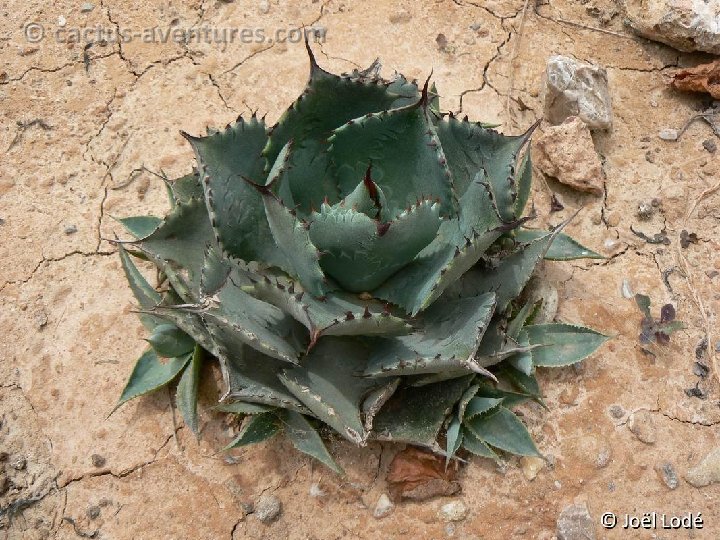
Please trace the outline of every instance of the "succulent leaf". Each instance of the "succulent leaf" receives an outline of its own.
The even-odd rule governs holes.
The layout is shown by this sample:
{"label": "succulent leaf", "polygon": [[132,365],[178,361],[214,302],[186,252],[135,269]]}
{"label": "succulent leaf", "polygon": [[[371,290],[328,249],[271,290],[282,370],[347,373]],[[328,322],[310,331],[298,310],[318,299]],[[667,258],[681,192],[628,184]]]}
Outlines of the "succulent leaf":
{"label": "succulent leaf", "polygon": [[445,382],[417,387],[408,387],[400,388],[387,403],[375,418],[373,431],[379,440],[402,442],[436,448],[436,438],[447,416],[454,405],[458,401],[473,379],[474,375],[454,379]]}
{"label": "succulent leaf", "polygon": [[481,457],[489,458],[497,461],[499,459],[496,453],[484,442],[477,437],[473,432],[473,431],[467,428],[462,428],[462,447],[466,450],[475,455]]}
{"label": "succulent leaf", "polygon": [[138,245],[149,258],[170,276],[167,269],[173,262],[187,273],[186,281],[191,293],[196,296],[199,294],[201,269],[204,261],[206,246],[213,242],[213,234],[205,205],[201,199],[191,199],[187,202],[178,202],[177,206],[165,217],[160,225],[151,235],[139,241]]}
{"label": "succulent leaf", "polygon": [[210,305],[202,310],[202,319],[216,342],[225,349],[227,353],[233,355],[246,344],[269,356],[292,363],[297,363],[302,349],[292,340],[292,319],[281,310],[271,304],[259,300],[244,292],[241,288],[243,276],[235,270],[210,301]]}
{"label": "succulent leaf", "polygon": [[513,454],[525,456],[541,456],[524,424],[507,408],[501,406],[485,414],[472,417],[464,422],[469,431],[481,441],[496,448]]}
{"label": "succulent leaf", "polygon": [[[160,303],[162,299],[161,295],[153,288],[149,284],[132,261],[128,253],[121,244],[118,244],[118,249],[123,269],[133,294],[141,308],[146,310],[150,310]],[[152,331],[158,324],[162,324],[164,321],[157,317],[147,313],[140,313],[140,320],[147,330]]]}
{"label": "succulent leaf", "polygon": [[258,184],[265,184],[265,161],[261,153],[267,142],[265,123],[254,118],[246,122],[242,117],[223,132],[218,132],[206,137],[185,136],[191,143],[195,152],[201,174],[201,180],[211,223],[218,243],[227,254],[248,261],[259,261],[267,264],[283,266],[284,260],[274,245],[261,196],[245,179]]}
{"label": "succulent leaf", "polygon": [[502,221],[509,222],[518,217],[515,208],[518,195],[518,181],[516,177],[516,167],[518,156],[529,139],[537,124],[533,126],[523,135],[511,137],[502,135],[495,131],[467,121],[460,121],[452,116],[439,121],[436,127],[437,134],[448,161],[457,193],[461,196],[482,169],[489,180],[489,184]]}
{"label": "succulent leaf", "polygon": [[524,211],[530,196],[532,179],[532,170],[531,153],[528,149],[525,153],[522,159],[517,177],[517,196],[514,207],[514,212],[516,217],[520,217]]}
{"label": "succulent leaf", "polygon": [[218,355],[218,348],[201,318],[199,314],[170,305],[168,306],[158,306],[147,313],[159,318],[160,322],[170,322],[192,337],[193,340],[207,351],[216,356]]}
{"label": "succulent leaf", "polygon": [[167,183],[172,197],[172,206],[179,204],[186,204],[192,199],[203,199],[203,189],[199,175],[196,171]]}
{"label": "succulent leaf", "polygon": [[248,445],[262,442],[271,438],[281,430],[281,425],[276,415],[271,412],[266,412],[250,416],[235,439],[222,450],[227,450]]}
{"label": "succulent leaf", "polygon": [[194,349],[195,344],[194,340],[187,334],[172,324],[162,324],[155,327],[147,340],[159,356],[168,358],[181,356],[189,353]]}
{"label": "succulent leaf", "polygon": [[463,437],[461,421],[456,417],[453,417],[446,431],[446,468],[450,461],[462,445]]}
{"label": "succulent leaf", "polygon": [[311,64],[310,78],[305,89],[301,95],[282,116],[276,125],[271,129],[269,139],[264,153],[269,163],[273,164],[283,146],[291,140],[298,142],[309,140],[321,141],[335,128],[353,119],[375,112],[406,104],[417,95],[417,87],[406,83],[404,79],[398,79],[393,85],[369,76],[370,73],[358,73],[348,76],[340,76],[329,73],[318,66],[310,49],[308,48]]}
{"label": "succulent leaf", "polygon": [[386,197],[389,215],[395,216],[424,197],[439,201],[441,215],[448,217],[456,215],[456,202],[445,158],[440,148],[423,100],[417,104],[401,108],[366,115],[335,129],[329,140],[331,144],[329,151],[330,157],[336,169],[341,195],[351,194],[371,163],[375,183],[381,187]]}
{"label": "succulent leaf", "polygon": [[382,384],[376,380],[364,378],[359,376],[367,361],[367,349],[360,342],[334,337],[329,337],[322,340],[308,353],[301,366],[285,371],[280,375],[280,380],[313,414],[347,439],[359,445],[364,445],[369,435],[365,428],[360,408],[364,397],[371,391]]}
{"label": "succulent leaf", "polygon": [[140,240],[146,238],[158,228],[162,221],[161,219],[154,216],[136,216],[119,219],[118,220],[124,227],[135,239]]}
{"label": "succulent leaf", "polygon": [[316,459],[338,474],[343,474],[342,469],[337,465],[328,451],[319,435],[307,419],[303,415],[293,411],[285,411],[282,415],[282,420],[285,425],[285,432],[295,448],[300,451]]}
{"label": "succulent leaf", "polygon": [[202,364],[202,350],[199,346],[195,346],[190,363],[184,369],[177,387],[176,402],[186,424],[197,437],[199,433],[197,408],[199,384],[200,380],[200,371]]}
{"label": "succulent leaf", "polygon": [[[585,258],[594,259],[605,259],[605,257],[585,247],[564,233],[560,233],[551,244],[544,258],[548,260],[563,261]],[[518,229],[515,234],[515,239],[522,243],[529,243],[548,234],[544,231],[524,229]]]}
{"label": "succulent leaf", "polygon": [[405,374],[437,373],[460,368],[479,371],[479,367],[475,363],[474,357],[492,315],[495,305],[495,297],[493,292],[478,296],[459,299],[441,299],[424,313],[422,319],[422,330],[406,336],[376,340],[372,349],[367,367],[364,372],[366,376],[387,376]]}
{"label": "succulent leaf", "polygon": [[499,407],[503,400],[502,398],[495,398],[479,397],[475,396],[469,401],[465,409],[463,417],[463,421],[470,421],[475,417],[489,412],[497,407]]}
{"label": "succulent leaf", "polygon": [[286,208],[278,198],[269,191],[264,191],[262,197],[271,231],[277,245],[287,260],[293,276],[297,277],[303,286],[309,293],[319,297],[323,296],[328,289],[325,278],[319,264],[320,257],[317,248],[313,245],[308,231],[290,209]]}
{"label": "succulent leaf", "polygon": [[228,403],[222,403],[214,407],[214,409],[220,412],[239,414],[252,415],[275,410],[276,408],[271,406],[252,403],[247,403],[239,401]]}
{"label": "succulent leaf", "polygon": [[323,335],[399,335],[409,333],[413,328],[408,322],[387,312],[384,306],[376,302],[359,300],[357,296],[340,293],[330,293],[323,301],[304,293],[300,284],[288,279],[276,277],[274,282],[268,279],[256,282],[248,290],[257,298],[276,306],[309,329],[312,345]]}
{"label": "succulent leaf", "polygon": [[244,346],[235,350],[234,355],[228,355],[226,351],[221,348],[219,356],[221,369],[227,390],[222,397],[221,401],[231,401],[235,400],[295,410],[304,413],[310,412],[281,382],[278,376],[287,365],[287,363],[265,355],[248,346]]}
{"label": "succulent leaf", "polygon": [[323,206],[322,211],[312,217],[309,227],[310,238],[314,245],[323,252],[320,262],[321,267],[346,290],[353,292],[371,291],[408,263],[434,239],[440,225],[439,206],[429,201],[424,201],[398,215],[394,221],[382,224],[373,220],[365,214],[349,208]]}
{"label": "succulent leaf", "polygon": [[609,338],[596,331],[586,327],[561,323],[551,323],[553,324],[532,325],[526,326],[524,329],[531,344],[537,346],[532,352],[533,362],[535,366],[553,367],[570,365],[585,358],[594,352]]}
{"label": "succulent leaf", "polygon": [[371,432],[373,428],[374,419],[385,404],[392,396],[399,386],[401,379],[399,377],[390,379],[384,379],[384,383],[369,392],[363,401],[361,409],[364,420],[364,425],[367,432]]}
{"label": "succulent leaf", "polygon": [[518,250],[501,260],[497,267],[481,269],[474,269],[466,273],[463,278],[463,284],[468,286],[463,290],[464,294],[479,294],[485,292],[494,291],[497,296],[497,312],[502,313],[513,298],[517,297],[529,280],[538,263],[543,258],[552,242],[560,231],[560,227],[556,231],[549,233],[527,244],[523,244]]}
{"label": "succulent leaf", "polygon": [[153,350],[149,349],[138,359],[125,387],[115,408],[130,400],[158,389],[170,383],[189,362],[193,354],[189,354],[176,358],[170,358],[165,363],[161,361]]}

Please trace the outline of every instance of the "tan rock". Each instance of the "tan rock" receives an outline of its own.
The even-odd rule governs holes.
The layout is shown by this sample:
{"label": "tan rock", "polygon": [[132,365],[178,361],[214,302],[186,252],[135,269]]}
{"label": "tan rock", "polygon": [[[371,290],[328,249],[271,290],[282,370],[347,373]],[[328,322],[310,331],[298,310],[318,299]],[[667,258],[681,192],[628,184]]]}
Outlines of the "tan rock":
{"label": "tan rock", "polygon": [[603,194],[603,173],[601,163],[595,150],[589,128],[577,117],[570,117],[563,123],[557,126],[546,127],[542,135],[535,141],[533,158],[540,169],[546,174],[575,189],[599,195]]}
{"label": "tan rock", "polygon": [[540,471],[545,467],[545,461],[541,458],[533,456],[525,456],[520,459],[520,464],[523,474],[527,480],[531,481],[535,479]]}
{"label": "tan rock", "polygon": [[656,430],[654,421],[651,412],[646,410],[639,410],[631,415],[627,425],[630,431],[641,441],[647,444],[654,444],[656,441]]}

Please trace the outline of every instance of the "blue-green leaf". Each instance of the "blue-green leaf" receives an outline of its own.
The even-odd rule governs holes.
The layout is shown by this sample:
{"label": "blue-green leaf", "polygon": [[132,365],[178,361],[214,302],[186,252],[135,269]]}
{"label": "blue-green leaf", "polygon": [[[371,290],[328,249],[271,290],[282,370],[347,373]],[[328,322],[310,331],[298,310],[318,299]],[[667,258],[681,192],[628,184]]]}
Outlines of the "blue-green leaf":
{"label": "blue-green leaf", "polygon": [[610,338],[592,329],[586,327],[561,323],[551,323],[553,324],[531,325],[525,327],[530,344],[538,347],[532,350],[533,363],[537,366],[553,367],[570,365],[585,358],[597,350],[603,343]]}
{"label": "blue-green leaf", "polygon": [[153,350],[149,349],[139,358],[115,408],[132,399],[156,390],[170,383],[186,365],[190,362],[192,354],[188,354],[182,357],[169,359],[162,363]]}
{"label": "blue-green leaf", "polygon": [[280,422],[275,414],[271,412],[267,412],[251,416],[248,421],[244,424],[240,432],[236,438],[222,450],[225,450],[262,442],[269,439],[275,435],[281,428]]}
{"label": "blue-green leaf", "polygon": [[446,436],[446,468],[450,461],[462,444],[462,438],[461,423],[457,417],[453,417],[447,429]]}
{"label": "blue-green leaf", "polygon": [[[594,259],[605,259],[606,257],[591,250],[582,245],[566,234],[560,233],[555,238],[544,257],[546,260],[565,261],[585,258]],[[523,229],[518,229],[515,234],[516,240],[523,243],[529,243],[548,234],[546,231]]]}
{"label": "blue-green leaf", "polygon": [[492,446],[513,454],[528,456],[541,456],[538,451],[525,425],[507,408],[501,406],[487,414],[473,417],[465,422],[465,426],[480,440]]}
{"label": "blue-green leaf", "polygon": [[162,324],[155,327],[152,333],[147,340],[158,355],[168,358],[181,356],[191,352],[195,344],[194,340],[188,335],[174,325],[166,324]]}
{"label": "blue-green leaf", "polygon": [[285,411],[283,417],[285,424],[285,430],[288,437],[296,449],[316,459],[338,474],[343,474],[342,470],[335,462],[328,451],[318,433],[303,415],[293,411]]}
{"label": "blue-green leaf", "polygon": [[133,216],[135,217],[130,217],[118,219],[128,232],[133,235],[136,239],[140,240],[145,238],[154,232],[162,222],[160,218],[153,216]]}
{"label": "blue-green leaf", "polygon": [[200,347],[196,345],[190,362],[183,372],[177,387],[176,399],[176,403],[186,424],[197,437],[199,432],[198,427],[198,417],[197,410],[198,394],[203,351]]}

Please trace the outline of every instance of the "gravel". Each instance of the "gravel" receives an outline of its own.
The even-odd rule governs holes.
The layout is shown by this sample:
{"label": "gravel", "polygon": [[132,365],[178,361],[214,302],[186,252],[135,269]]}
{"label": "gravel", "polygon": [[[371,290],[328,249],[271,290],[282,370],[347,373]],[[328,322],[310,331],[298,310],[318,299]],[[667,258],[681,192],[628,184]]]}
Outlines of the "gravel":
{"label": "gravel", "polygon": [[261,522],[267,524],[271,523],[279,517],[282,511],[282,504],[279,498],[273,495],[262,495],[255,505],[254,512],[255,517]]}

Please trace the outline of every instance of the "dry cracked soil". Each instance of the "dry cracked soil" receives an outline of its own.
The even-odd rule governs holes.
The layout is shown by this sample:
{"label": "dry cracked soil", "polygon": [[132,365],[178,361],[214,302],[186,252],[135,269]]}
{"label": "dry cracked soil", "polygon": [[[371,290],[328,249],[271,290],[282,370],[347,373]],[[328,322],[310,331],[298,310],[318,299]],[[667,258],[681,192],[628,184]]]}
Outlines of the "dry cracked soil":
{"label": "dry cracked soil", "polygon": [[[561,510],[572,503],[587,504],[597,538],[720,538],[720,483],[694,488],[686,474],[720,443],[720,393],[715,369],[720,272],[720,162],[708,148],[718,141],[709,124],[694,121],[677,142],[659,139],[660,129],[679,128],[707,105],[707,98],[669,90],[666,79],[675,67],[695,64],[708,57],[685,53],[633,36],[611,1],[430,0],[420,2],[377,0],[249,1],[103,0],[90,3],[29,1],[0,3],[3,37],[0,41],[0,219],[0,537],[10,539],[368,538],[552,539]],[[209,381],[202,390],[202,435],[197,441],[182,424],[166,392],[133,401],[108,417],[143,344],[143,333],[113,245],[104,240],[122,232],[112,216],[165,212],[165,187],[149,170],[179,177],[191,168],[192,152],[178,130],[199,134],[257,109],[273,123],[304,86],[309,65],[302,43],[190,39],[188,43],[138,37],[118,43],[112,35],[149,29],[262,29],[267,36],[309,25],[326,28],[325,42],[312,44],[322,65],[343,72],[381,58],[386,76],[396,70],[422,80],[432,71],[445,109],[501,125],[505,133],[519,133],[543,116],[542,76],[548,56],[560,54],[606,66],[614,111],[614,129],[592,135],[605,172],[605,196],[578,194],[550,179],[546,186],[537,170],[533,194],[538,226],[556,225],[582,207],[567,231],[608,259],[545,264],[543,272],[560,292],[558,318],[602,329],[614,338],[580,366],[543,371],[540,376],[549,410],[528,406],[521,412],[548,463],[530,481],[516,458],[501,466],[476,458],[461,470],[462,493],[452,498],[400,503],[382,520],[372,516],[377,499],[387,488],[384,474],[398,446],[375,444],[361,450],[335,439],[328,444],[348,474],[341,479],[298,453],[283,439],[225,454],[218,451],[238,427],[208,410],[219,390]],[[669,345],[644,354],[638,341],[640,311],[622,292],[623,282],[633,290],[651,296],[654,311],[671,302],[687,328],[673,335]],[[598,521],[604,512],[638,515],[652,511],[669,514],[702,513],[702,530],[605,530]],[[262,494],[275,494],[284,505],[280,517],[267,526],[248,511]],[[448,524],[437,516],[440,505],[461,499],[469,510],[464,520]],[[666,243],[650,243],[633,233],[630,226],[650,236],[665,231]],[[566,209],[551,214],[549,189],[559,193]],[[637,207],[656,199],[651,219],[639,221]],[[681,248],[681,231],[696,233],[697,241]],[[27,32],[29,23],[41,24],[45,35]],[[77,39],[74,30],[92,29]]]}

